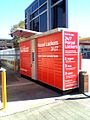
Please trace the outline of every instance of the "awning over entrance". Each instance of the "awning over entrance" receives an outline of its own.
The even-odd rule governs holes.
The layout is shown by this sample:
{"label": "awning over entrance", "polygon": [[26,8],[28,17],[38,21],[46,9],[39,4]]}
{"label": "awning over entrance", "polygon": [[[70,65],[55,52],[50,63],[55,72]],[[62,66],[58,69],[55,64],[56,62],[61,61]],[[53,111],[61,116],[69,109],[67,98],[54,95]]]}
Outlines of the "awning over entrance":
{"label": "awning over entrance", "polygon": [[90,37],[86,37],[88,38],[80,38],[79,40],[79,44],[82,45],[90,45]]}
{"label": "awning over entrance", "polygon": [[9,34],[12,36],[16,36],[24,38],[26,38],[36,34],[36,35],[41,34],[43,33],[39,32],[38,32],[30,30],[25,29],[17,28],[17,30]]}

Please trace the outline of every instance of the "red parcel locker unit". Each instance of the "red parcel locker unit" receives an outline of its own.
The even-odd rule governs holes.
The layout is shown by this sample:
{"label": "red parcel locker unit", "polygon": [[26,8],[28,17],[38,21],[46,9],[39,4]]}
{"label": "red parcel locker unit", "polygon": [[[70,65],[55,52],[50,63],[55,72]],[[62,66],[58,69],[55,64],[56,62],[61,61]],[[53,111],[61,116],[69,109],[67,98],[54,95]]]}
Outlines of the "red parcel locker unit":
{"label": "red parcel locker unit", "polygon": [[31,77],[33,79],[38,80],[52,86],[64,91],[67,90],[77,88],[79,85],[78,79],[79,67],[79,48],[78,33],[76,32],[68,31],[68,29],[62,29],[56,28],[58,29],[51,30],[47,32],[43,33],[42,33],[39,35],[32,35],[30,38],[20,42],[20,73],[27,76]]}

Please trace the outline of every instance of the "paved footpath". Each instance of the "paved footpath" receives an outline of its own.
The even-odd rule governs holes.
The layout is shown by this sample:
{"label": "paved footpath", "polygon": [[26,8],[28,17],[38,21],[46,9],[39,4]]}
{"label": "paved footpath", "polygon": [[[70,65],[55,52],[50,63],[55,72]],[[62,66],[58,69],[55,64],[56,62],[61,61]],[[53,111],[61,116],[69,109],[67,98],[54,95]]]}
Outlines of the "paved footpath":
{"label": "paved footpath", "polygon": [[[39,102],[33,101],[29,101],[29,106],[26,105],[26,109],[22,110],[21,111],[10,114],[6,114],[9,113],[4,111],[3,110],[2,115],[0,113],[0,120],[90,120],[90,99],[89,97],[82,94],[77,94],[79,95],[68,95],[60,97],[53,98],[49,99],[48,98],[46,99],[36,100]],[[11,110],[12,112],[12,109]]]}
{"label": "paved footpath", "polygon": [[[7,108],[5,111],[1,110],[0,111],[0,120],[90,120],[90,99],[89,95],[80,94],[68,95],[60,96],[60,94],[59,94],[54,91],[43,86],[38,84],[31,81],[27,81],[27,79],[22,78],[16,73],[10,70],[7,70],[7,85],[8,99]],[[2,103],[0,103],[0,110],[2,107]]]}

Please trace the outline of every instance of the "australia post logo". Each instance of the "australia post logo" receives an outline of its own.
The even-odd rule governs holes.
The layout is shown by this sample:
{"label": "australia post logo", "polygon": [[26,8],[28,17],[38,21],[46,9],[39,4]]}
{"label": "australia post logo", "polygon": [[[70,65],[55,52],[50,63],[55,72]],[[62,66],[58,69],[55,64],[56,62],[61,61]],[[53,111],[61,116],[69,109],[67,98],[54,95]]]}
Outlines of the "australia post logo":
{"label": "australia post logo", "polygon": [[21,53],[26,52],[24,53],[29,52],[29,47],[25,46],[24,46],[20,48],[20,51]]}

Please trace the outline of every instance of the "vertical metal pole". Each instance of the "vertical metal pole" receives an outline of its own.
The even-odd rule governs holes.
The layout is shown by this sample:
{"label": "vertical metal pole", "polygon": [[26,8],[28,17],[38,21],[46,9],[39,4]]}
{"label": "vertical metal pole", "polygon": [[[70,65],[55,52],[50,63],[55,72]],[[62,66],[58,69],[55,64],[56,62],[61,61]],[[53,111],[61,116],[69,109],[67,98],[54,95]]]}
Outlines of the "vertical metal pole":
{"label": "vertical metal pole", "polygon": [[47,0],[47,30],[50,30],[51,28],[51,0]]}
{"label": "vertical metal pole", "polygon": [[14,60],[14,72],[16,72],[16,60]]}
{"label": "vertical metal pole", "polygon": [[3,78],[4,80],[3,76],[3,72],[1,72],[1,77],[2,89],[2,103],[4,98],[3,97],[3,85],[4,87],[3,82]]}
{"label": "vertical metal pole", "polygon": [[66,0],[65,8],[66,10],[66,28],[68,28],[68,24],[69,20],[67,19],[69,18],[68,15],[69,17],[68,12],[69,7],[68,9],[69,5],[69,2],[68,4],[69,0]]}
{"label": "vertical metal pole", "polygon": [[64,34],[64,30],[62,30],[62,70],[63,68],[62,73],[63,71],[62,76],[63,74],[62,81],[62,89],[64,92],[65,88],[65,79],[64,81],[65,75],[64,74],[65,70],[64,66],[65,62],[64,58],[65,60],[64,56],[65,52],[64,46],[65,47]]}
{"label": "vertical metal pole", "polygon": [[6,84],[6,71],[3,71],[2,74],[2,97],[3,105],[3,109],[6,109],[7,103],[7,97]]}

